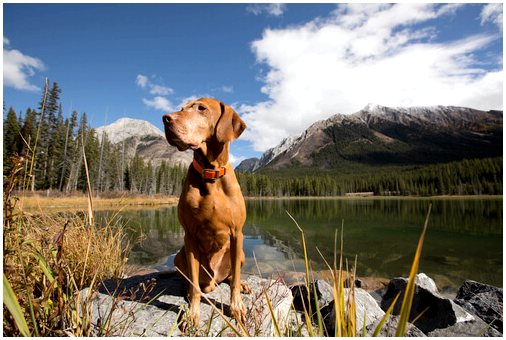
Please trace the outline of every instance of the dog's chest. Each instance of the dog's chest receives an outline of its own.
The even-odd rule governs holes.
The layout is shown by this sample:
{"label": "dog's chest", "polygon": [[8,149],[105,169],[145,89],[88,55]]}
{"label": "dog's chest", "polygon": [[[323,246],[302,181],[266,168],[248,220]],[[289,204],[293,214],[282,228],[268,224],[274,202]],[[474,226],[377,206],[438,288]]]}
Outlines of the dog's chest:
{"label": "dog's chest", "polygon": [[186,233],[190,235],[201,243],[213,244],[211,248],[220,248],[227,243],[231,235],[238,227],[242,227],[244,216],[241,206],[222,193],[216,192],[211,195],[203,197],[190,190],[187,194],[182,196],[179,203],[179,216]]}

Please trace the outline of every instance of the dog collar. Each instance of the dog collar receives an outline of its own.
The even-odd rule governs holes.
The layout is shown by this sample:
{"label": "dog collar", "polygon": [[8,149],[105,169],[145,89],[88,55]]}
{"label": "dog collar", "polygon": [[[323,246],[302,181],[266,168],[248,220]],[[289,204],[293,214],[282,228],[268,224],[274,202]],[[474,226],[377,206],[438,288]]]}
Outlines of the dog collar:
{"label": "dog collar", "polygon": [[226,172],[226,168],[224,167],[220,167],[216,169],[206,169],[201,166],[194,158],[192,164],[195,170],[205,179],[215,180],[225,176]]}

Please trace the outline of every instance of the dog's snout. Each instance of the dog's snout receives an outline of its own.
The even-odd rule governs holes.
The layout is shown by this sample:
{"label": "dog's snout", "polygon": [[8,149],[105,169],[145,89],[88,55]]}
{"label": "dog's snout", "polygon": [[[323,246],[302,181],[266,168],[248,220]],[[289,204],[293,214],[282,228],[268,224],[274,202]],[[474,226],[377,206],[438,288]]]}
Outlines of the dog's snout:
{"label": "dog's snout", "polygon": [[167,114],[163,116],[163,122],[167,124],[171,123],[173,119],[173,115],[171,114]]}

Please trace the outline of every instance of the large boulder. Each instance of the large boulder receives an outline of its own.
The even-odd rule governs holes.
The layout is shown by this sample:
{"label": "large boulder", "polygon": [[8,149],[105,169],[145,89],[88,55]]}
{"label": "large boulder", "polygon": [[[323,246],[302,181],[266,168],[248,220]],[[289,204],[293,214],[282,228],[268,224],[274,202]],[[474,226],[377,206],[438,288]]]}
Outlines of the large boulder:
{"label": "large boulder", "polygon": [[[391,337],[395,336],[395,334],[398,324],[399,316],[389,315],[379,332],[378,336],[383,337]],[[409,322],[406,328],[408,330],[404,336],[409,337],[427,337],[422,331]],[[382,318],[378,318],[372,323],[366,326],[366,336],[372,337]]]}
{"label": "large boulder", "polygon": [[[369,327],[378,320],[379,320],[384,316],[384,312],[370,294],[363,289],[359,288],[354,288],[355,312],[356,325],[357,335],[362,334],[364,327]],[[334,300],[331,303],[324,307],[321,311],[322,316],[324,319],[325,326],[329,336],[335,336],[335,313],[336,313]],[[347,303],[351,290],[350,288],[345,288],[344,295],[345,312],[347,312]]]}
{"label": "large boulder", "polygon": [[427,333],[427,336],[432,337],[480,337],[484,336],[493,337],[498,337],[502,336],[502,334],[482,320],[477,317],[473,320],[464,322],[458,322],[453,325],[443,329],[436,329],[432,331]]}
{"label": "large boulder", "polygon": [[[327,282],[323,280],[318,279],[310,283],[309,292],[306,285],[304,284],[295,285],[291,287],[291,291],[293,296],[293,302],[294,308],[298,311],[303,311],[305,310],[309,312],[309,308],[314,312],[317,307],[322,308],[330,303],[334,299],[333,292],[333,287]],[[307,300],[309,295],[309,301]],[[316,294],[316,300],[315,297],[315,292]]]}
{"label": "large boulder", "polygon": [[[426,334],[436,329],[446,328],[453,325],[458,322],[465,322],[474,320],[474,317],[452,301],[439,294],[436,286],[433,280],[426,275],[422,273],[417,275],[414,296],[409,320],[413,320],[419,316],[418,320],[413,324]],[[391,280],[387,287],[381,303],[381,308],[386,311],[392,303],[396,295],[400,292],[402,292],[392,312],[393,315],[399,315],[408,279],[399,277]]]}
{"label": "large boulder", "polygon": [[[212,293],[204,294],[201,300],[201,320],[199,326],[183,334],[177,325],[183,320],[188,305],[186,299],[186,289],[184,281],[174,273],[155,273],[146,275],[132,277],[118,281],[112,280],[106,281],[98,291],[92,291],[88,288],[80,292],[79,301],[83,318],[88,318],[92,328],[92,335],[123,336],[178,336],[183,335],[228,336],[235,335],[232,329],[218,312],[210,305],[213,304],[223,314],[226,319],[230,321],[230,287],[223,282]],[[288,319],[288,315],[292,302],[292,295],[288,287],[276,281],[249,276],[246,281],[252,289],[252,294],[241,294],[247,310],[245,327],[250,336],[271,336],[276,335],[274,324],[266,299],[267,294],[279,329],[284,332]],[[237,325],[233,319],[230,324]]]}
{"label": "large boulder", "polygon": [[470,280],[466,280],[460,288],[454,301],[468,311],[480,318],[500,332],[503,333],[503,289],[489,285]]}
{"label": "large boulder", "polygon": [[[309,292],[309,302],[308,299],[308,291],[307,286],[303,284],[294,286],[291,288],[293,296],[293,303],[295,310],[309,312],[310,306],[312,313],[316,313],[318,307],[324,322],[326,332],[330,336],[334,336],[335,332],[335,306],[334,301],[333,288],[329,283],[324,280],[316,280],[310,283]],[[354,288],[355,307],[356,313],[355,313],[357,325],[357,331],[361,331],[364,326],[370,325],[385,314],[371,295],[363,289],[359,288]],[[351,289],[345,288],[344,293],[345,305],[350,295]],[[317,321],[316,316],[313,321]],[[365,316],[365,324],[364,321],[364,314]]]}

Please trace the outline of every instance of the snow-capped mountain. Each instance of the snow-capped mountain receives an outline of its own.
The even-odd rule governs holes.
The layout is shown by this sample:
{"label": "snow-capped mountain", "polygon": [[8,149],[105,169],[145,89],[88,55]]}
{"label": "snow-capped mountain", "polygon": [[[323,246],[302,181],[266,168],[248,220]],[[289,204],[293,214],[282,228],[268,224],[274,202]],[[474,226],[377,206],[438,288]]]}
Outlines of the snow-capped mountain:
{"label": "snow-capped mountain", "polygon": [[170,166],[179,165],[189,165],[193,157],[192,151],[180,152],[166,141],[164,133],[160,129],[148,122],[143,120],[127,118],[121,118],[112,124],[96,128],[95,130],[100,140],[104,131],[109,141],[115,144],[121,143],[127,157],[131,158],[137,155],[143,158],[145,162],[150,162],[155,166],[159,166],[163,160]]}
{"label": "snow-capped mountain", "polygon": [[314,167],[328,169],[338,166],[344,162],[355,162],[372,165],[385,164],[403,165],[414,164],[424,164],[454,161],[469,158],[493,157],[502,155],[502,111],[481,111],[463,107],[445,106],[394,108],[369,104],[363,109],[351,115],[336,114],[326,119],[314,123],[297,137],[285,139],[277,146],[265,152],[258,162],[247,160],[238,166],[237,170],[252,172],[267,167],[274,169],[289,167]]}
{"label": "snow-capped mountain", "polygon": [[157,136],[164,136],[164,133],[158,128],[152,124],[144,120],[135,119],[129,118],[121,118],[111,124],[97,128],[96,131],[98,138],[101,139],[102,133],[105,132],[109,140],[113,143],[118,143],[132,137]]}

